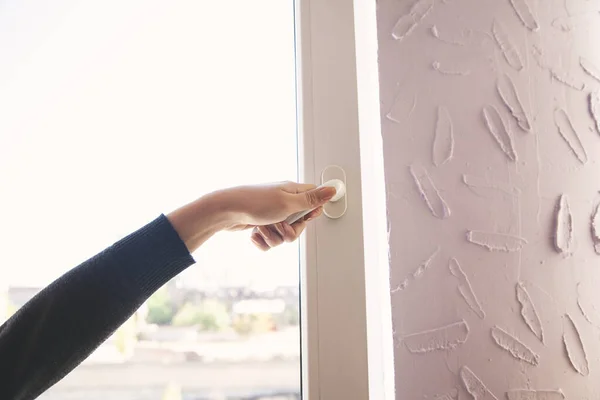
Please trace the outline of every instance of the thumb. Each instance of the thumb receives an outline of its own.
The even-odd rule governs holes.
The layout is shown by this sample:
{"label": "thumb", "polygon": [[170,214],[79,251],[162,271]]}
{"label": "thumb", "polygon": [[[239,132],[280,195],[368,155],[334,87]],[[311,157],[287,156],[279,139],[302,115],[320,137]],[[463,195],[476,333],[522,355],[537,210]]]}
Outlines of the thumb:
{"label": "thumb", "polygon": [[321,187],[297,194],[299,206],[301,210],[306,210],[316,208],[326,203],[336,194],[336,189],[332,187]]}

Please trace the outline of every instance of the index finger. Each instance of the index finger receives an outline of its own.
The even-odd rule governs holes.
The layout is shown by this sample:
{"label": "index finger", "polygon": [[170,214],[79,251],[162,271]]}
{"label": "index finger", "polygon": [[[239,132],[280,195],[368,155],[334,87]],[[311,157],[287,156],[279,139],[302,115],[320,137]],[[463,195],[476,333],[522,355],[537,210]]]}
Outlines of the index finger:
{"label": "index finger", "polygon": [[287,183],[284,187],[284,191],[285,190],[291,193],[300,193],[308,191],[316,188],[317,186],[313,184],[305,183],[301,183],[289,182],[291,183]]}

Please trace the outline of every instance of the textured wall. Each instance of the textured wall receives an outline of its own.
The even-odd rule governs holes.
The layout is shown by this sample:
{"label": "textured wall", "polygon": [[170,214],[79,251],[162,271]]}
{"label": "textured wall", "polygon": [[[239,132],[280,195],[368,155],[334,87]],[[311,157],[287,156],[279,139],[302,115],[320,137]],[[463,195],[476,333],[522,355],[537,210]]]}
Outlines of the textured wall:
{"label": "textured wall", "polygon": [[381,109],[390,228],[392,307],[395,344],[396,394],[397,399],[444,398],[479,399],[597,399],[600,392],[600,245],[596,253],[594,245],[600,242],[600,214],[596,231],[592,223],[600,200],[600,99],[600,2],[596,0],[539,1],[531,0],[379,0],[378,13]]}

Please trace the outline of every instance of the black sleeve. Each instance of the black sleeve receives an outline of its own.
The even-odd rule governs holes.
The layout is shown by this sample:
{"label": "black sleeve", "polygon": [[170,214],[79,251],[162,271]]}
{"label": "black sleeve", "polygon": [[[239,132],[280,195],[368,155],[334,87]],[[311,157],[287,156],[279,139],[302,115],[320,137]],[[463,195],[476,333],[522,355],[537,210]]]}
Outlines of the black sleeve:
{"label": "black sleeve", "polygon": [[166,217],[161,216],[65,274],[45,288],[20,309],[0,327],[0,400],[27,400],[35,398],[66,375],[87,357],[139,308],[146,299],[163,285],[194,262],[186,247]]}

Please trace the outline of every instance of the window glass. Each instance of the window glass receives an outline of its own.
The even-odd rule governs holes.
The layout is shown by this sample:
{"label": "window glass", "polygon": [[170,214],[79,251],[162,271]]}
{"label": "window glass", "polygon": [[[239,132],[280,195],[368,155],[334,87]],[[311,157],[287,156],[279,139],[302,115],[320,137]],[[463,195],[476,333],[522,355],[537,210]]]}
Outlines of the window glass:
{"label": "window glass", "polygon": [[[0,206],[4,214],[0,229],[0,318],[1,322],[55,278],[151,220],[212,190],[234,185],[297,179],[293,0],[244,1],[141,0],[89,2],[76,0],[30,1],[7,0],[0,3]],[[300,397],[299,273],[298,244],[284,245],[265,254],[252,246],[248,232],[218,234],[193,255],[197,263],[159,290],[141,309],[74,371],[39,398],[43,400],[263,399]]]}

